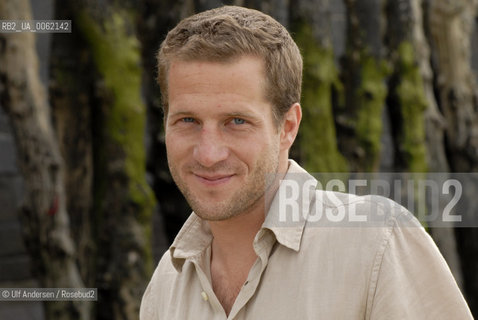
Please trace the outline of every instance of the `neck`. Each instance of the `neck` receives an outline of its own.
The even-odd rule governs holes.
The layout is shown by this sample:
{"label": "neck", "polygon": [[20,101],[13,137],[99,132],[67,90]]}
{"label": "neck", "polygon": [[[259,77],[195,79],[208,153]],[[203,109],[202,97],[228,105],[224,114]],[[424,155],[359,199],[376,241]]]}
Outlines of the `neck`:
{"label": "neck", "polygon": [[[210,230],[213,235],[212,251],[215,258],[227,261],[229,257],[242,257],[250,255],[253,251],[252,245],[255,236],[263,224],[265,217],[264,211],[261,212],[258,210],[254,212],[245,213],[227,220],[221,221],[209,221]],[[264,205],[261,206],[263,210]],[[258,201],[263,201],[262,199]]]}
{"label": "neck", "polygon": [[265,219],[266,214],[270,207],[272,200],[287,169],[287,159],[286,166],[279,166],[279,172],[275,180],[265,194],[265,195],[258,200],[255,206],[248,211],[223,221],[208,221],[211,232],[213,236],[212,249],[212,258],[221,261],[225,267],[244,263],[248,263],[255,261],[256,255],[253,246],[253,242]]}

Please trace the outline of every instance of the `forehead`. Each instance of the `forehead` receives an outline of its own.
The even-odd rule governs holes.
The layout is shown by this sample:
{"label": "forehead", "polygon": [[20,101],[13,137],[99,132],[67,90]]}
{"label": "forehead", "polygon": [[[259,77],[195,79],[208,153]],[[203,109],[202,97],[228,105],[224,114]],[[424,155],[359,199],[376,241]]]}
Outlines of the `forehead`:
{"label": "forehead", "polygon": [[263,58],[253,55],[243,55],[228,57],[219,60],[212,58],[205,57],[204,59],[196,57],[190,58],[183,58],[180,56],[177,58],[173,58],[170,60],[168,72],[168,78],[170,78],[172,72],[182,71],[186,74],[202,68],[212,70],[216,72],[224,71],[228,72],[232,71],[236,73],[241,70],[247,70],[247,72],[256,74],[265,77],[265,63]]}
{"label": "forehead", "polygon": [[254,56],[242,56],[231,60],[218,62],[191,60],[172,60],[170,66],[168,74],[168,97],[170,103],[180,96],[193,94],[198,95],[228,94],[248,96],[252,99],[265,98],[265,80],[264,63],[262,59]]}
{"label": "forehead", "polygon": [[254,56],[244,56],[239,59],[227,62],[188,61],[178,60],[172,62],[169,74],[168,101],[169,109],[166,117],[181,114],[192,114],[196,116],[213,117],[228,114],[247,115],[274,124],[273,108],[266,96],[266,81],[263,60]]}

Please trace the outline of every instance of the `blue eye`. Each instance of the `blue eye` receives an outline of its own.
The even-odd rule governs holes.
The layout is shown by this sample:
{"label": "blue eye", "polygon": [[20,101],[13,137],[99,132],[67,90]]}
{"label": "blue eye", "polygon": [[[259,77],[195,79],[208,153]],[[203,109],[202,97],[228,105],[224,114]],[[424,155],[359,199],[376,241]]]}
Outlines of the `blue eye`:
{"label": "blue eye", "polygon": [[190,117],[184,117],[186,118],[182,118],[182,121],[187,123],[191,123],[194,122],[194,118]]}
{"label": "blue eye", "polygon": [[234,118],[233,120],[234,124],[239,125],[244,124],[245,122],[245,120],[240,118]]}

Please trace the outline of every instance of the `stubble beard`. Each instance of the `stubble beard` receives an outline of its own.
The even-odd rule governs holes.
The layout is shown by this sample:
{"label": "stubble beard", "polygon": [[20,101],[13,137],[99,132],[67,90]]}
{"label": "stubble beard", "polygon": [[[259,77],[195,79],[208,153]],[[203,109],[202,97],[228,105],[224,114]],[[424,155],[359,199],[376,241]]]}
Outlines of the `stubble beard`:
{"label": "stubble beard", "polygon": [[[170,169],[173,179],[195,213],[204,220],[213,221],[223,221],[250,211],[253,208],[265,204],[264,195],[271,186],[278,171],[279,161],[279,152],[275,150],[260,158],[254,169],[247,178],[244,185],[237,190],[229,197],[221,201],[214,202],[202,200],[199,195],[195,194],[181,177],[178,168],[174,165],[170,165]],[[224,169],[226,165],[222,165],[221,169]],[[264,202],[261,205],[260,201]]]}

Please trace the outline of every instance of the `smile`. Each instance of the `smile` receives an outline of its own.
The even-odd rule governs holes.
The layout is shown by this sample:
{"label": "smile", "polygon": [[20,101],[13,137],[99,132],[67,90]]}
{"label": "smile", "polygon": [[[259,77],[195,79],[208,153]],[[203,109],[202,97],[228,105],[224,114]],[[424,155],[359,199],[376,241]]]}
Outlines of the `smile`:
{"label": "smile", "polygon": [[206,175],[198,174],[194,173],[193,175],[203,184],[207,186],[216,186],[224,184],[230,181],[230,180],[234,175],[235,174],[225,175]]}

